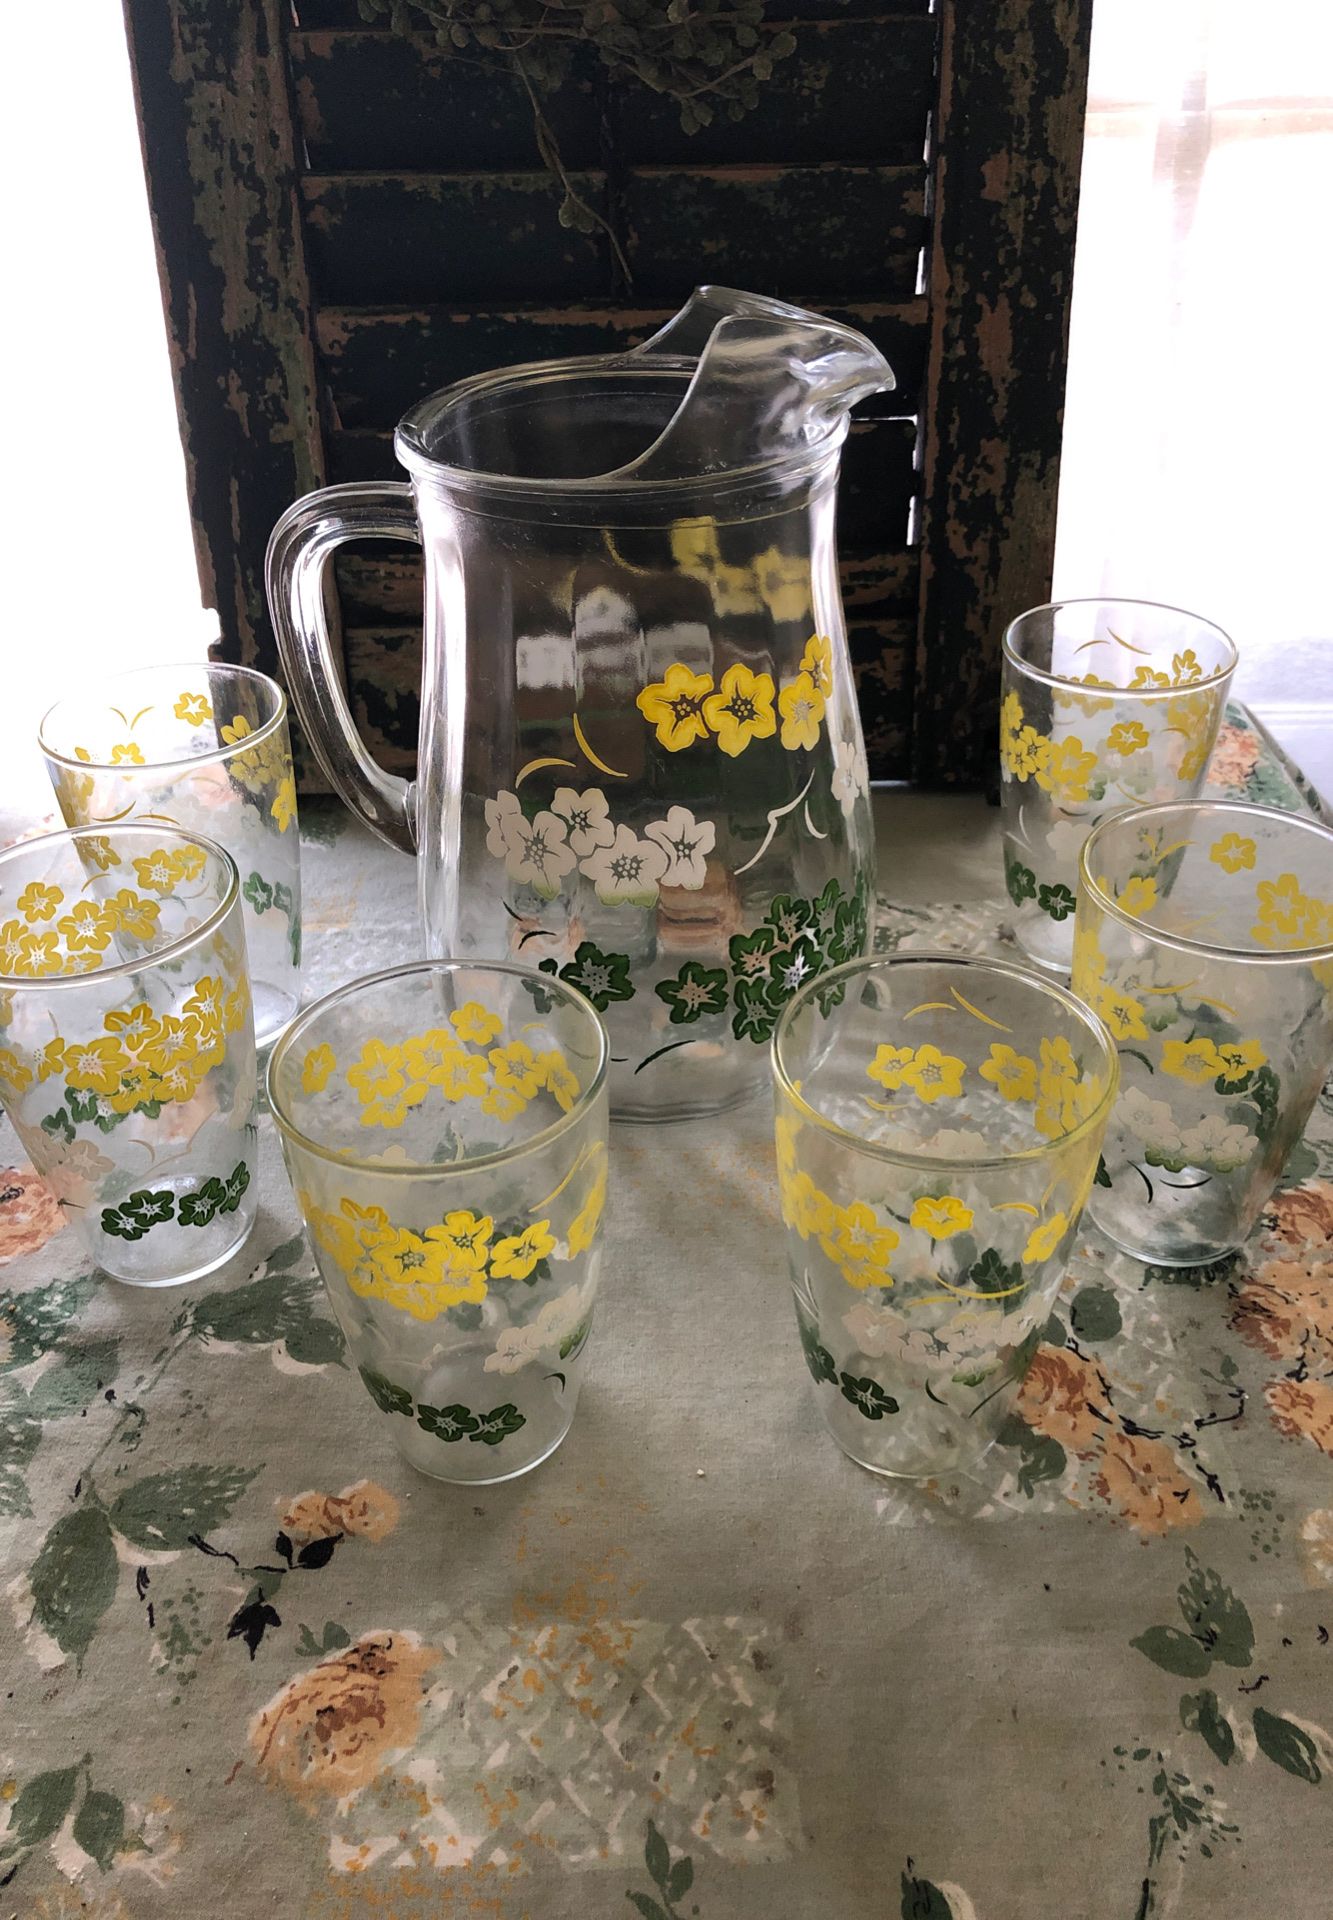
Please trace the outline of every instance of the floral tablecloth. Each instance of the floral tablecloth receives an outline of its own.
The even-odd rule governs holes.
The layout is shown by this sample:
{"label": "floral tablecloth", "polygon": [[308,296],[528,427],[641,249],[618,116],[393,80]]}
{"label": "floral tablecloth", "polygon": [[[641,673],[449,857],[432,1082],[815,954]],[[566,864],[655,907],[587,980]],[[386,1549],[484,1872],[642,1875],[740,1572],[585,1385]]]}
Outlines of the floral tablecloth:
{"label": "floral tablecloth", "polygon": [[[21,1162],[0,1175],[0,1920],[287,1914],[326,1920],[843,1917],[847,1920],[1069,1920],[1073,1916],[1310,1916],[1329,1912],[1333,1801],[1333,1104],[1327,1096],[1246,1256],[1196,1270],[1144,1269],[1087,1232],[1002,1442],[974,1478],[909,1491],[862,1474],[824,1437],[794,1331],[764,1103],[710,1125],[615,1130],[603,1304],[573,1435],[540,1472],[509,1487],[457,1491],[420,1479],[399,1459],[342,1354],[265,1119],[260,1222],[235,1270],[178,1293],[138,1294],[97,1280],[40,1182]],[[915,884],[898,884],[904,808],[919,825],[932,802],[880,796],[880,946],[1003,947],[1005,910],[996,826],[979,802],[938,801],[949,857],[915,846]],[[413,872],[332,813],[306,810],[308,992],[416,951]],[[1213,767],[1215,783],[1276,805],[1319,805],[1241,712],[1233,712]]]}

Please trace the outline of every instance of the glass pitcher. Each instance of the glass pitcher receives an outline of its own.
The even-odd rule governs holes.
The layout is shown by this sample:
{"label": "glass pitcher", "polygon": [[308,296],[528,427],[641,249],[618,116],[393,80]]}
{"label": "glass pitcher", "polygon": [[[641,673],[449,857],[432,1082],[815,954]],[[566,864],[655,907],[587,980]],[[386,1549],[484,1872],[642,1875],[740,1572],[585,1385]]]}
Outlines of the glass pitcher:
{"label": "glass pitcher", "polygon": [[[874,861],[866,763],[840,601],[834,539],[835,483],[851,405],[894,380],[881,354],[856,331],[768,298],[705,287],[649,342],[624,354],[518,366],[465,380],[424,401],[402,420],[394,444],[412,482],[333,486],[301,499],[276,526],[267,560],[270,606],[292,697],[309,741],[337,792],[383,840],[419,856],[420,907],[428,955],[517,959],[578,987],[605,1018],[612,1038],[612,1111],[620,1118],[665,1119],[718,1112],[765,1084],[767,1043],[782,1006],[808,977],[865,951],[873,901]],[[324,569],[339,543],[368,536],[419,541],[425,554],[425,641],[417,781],[410,785],[376,766],[354,728],[324,616]]]}

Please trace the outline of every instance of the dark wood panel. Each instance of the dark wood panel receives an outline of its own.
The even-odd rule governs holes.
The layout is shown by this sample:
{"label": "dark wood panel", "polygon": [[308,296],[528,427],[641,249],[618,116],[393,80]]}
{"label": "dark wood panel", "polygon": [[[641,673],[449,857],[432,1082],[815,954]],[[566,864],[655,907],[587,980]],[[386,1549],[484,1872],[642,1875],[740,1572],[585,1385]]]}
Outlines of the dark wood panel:
{"label": "dark wood panel", "polygon": [[[916,482],[913,466],[916,429],[911,421],[855,422],[844,449],[838,509],[839,546],[850,552],[874,553],[906,544],[908,513]],[[326,440],[331,479],[337,483],[404,478],[394,455],[392,432],[361,429],[331,432]]]}
{"label": "dark wood panel", "polygon": [[[886,12],[870,20],[804,21],[792,26],[798,51],[776,66],[755,108],[734,121],[722,110],[712,124],[686,135],[673,101],[633,82],[612,83],[593,55],[576,59],[570,81],[542,105],[568,168],[595,168],[602,159],[603,117],[620,165],[741,163],[763,154],[791,163],[835,160],[924,165],[925,130],[934,90],[934,22],[927,16]],[[538,160],[530,107],[518,76],[395,33],[297,32],[291,42],[296,97],[310,166],[315,172],[386,168],[434,171],[531,168]]]}
{"label": "dark wood panel", "polygon": [[308,282],[296,190],[296,160],[282,36],[282,0],[125,0],[125,18],[178,408],[203,603],[218,610],[222,656],[276,670],[261,570],[268,533],[288,503],[324,481]]}
{"label": "dark wood panel", "polygon": [[[639,343],[670,318],[675,308],[561,307],[479,311],[322,309],[315,318],[321,365],[342,427],[392,427],[410,405],[452,380],[523,361],[623,351]],[[831,317],[862,330],[887,357],[899,381],[895,392],[873,398],[874,417],[912,414],[919,394],[927,339],[927,316],[924,300],[896,304],[864,303],[825,309]]]}
{"label": "dark wood panel", "polygon": [[[868,20],[886,12],[886,0],[767,0],[765,11],[767,20],[794,24],[801,21]],[[355,31],[367,28],[356,0],[290,0],[291,17],[298,28],[310,31],[338,30]],[[931,12],[933,0],[893,0],[892,12],[902,15],[924,15]]]}
{"label": "dark wood panel", "polygon": [[934,226],[928,287],[932,327],[923,440],[922,590],[914,704],[913,772],[923,781],[980,786],[991,777],[995,754],[1000,639],[1006,619],[1049,596],[1052,565],[1091,0],[944,0]]}
{"label": "dark wood panel", "polygon": [[690,285],[709,280],[783,296],[796,285],[817,291],[824,301],[909,300],[915,292],[919,252],[925,237],[923,176],[920,168],[756,166],[706,170],[648,169],[630,172],[621,183],[620,198],[627,229],[626,243],[637,298],[678,300]]}
{"label": "dark wood panel", "polygon": [[[558,225],[559,189],[545,172],[506,174],[416,175],[397,173],[307,176],[302,185],[308,252],[319,300],[325,304],[400,304],[603,297],[610,287],[608,252],[604,235],[586,235]],[[604,200],[604,176],[576,175],[577,190],[594,206]]]}
{"label": "dark wood panel", "polygon": [[911,738],[911,703],[916,624],[914,614],[877,622],[852,618],[848,619],[848,639],[871,776],[881,780],[906,780],[910,774]]}

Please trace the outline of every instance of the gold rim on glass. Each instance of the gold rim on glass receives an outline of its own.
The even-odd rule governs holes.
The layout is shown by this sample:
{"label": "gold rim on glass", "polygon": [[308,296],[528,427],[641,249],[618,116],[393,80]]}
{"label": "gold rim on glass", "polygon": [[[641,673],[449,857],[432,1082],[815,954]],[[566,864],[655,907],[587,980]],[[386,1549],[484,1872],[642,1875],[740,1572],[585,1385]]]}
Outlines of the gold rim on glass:
{"label": "gold rim on glass", "polygon": [[[815,976],[800,989],[780,1014],[771,1045],[772,1074],[779,1088],[809,1122],[847,1147],[888,1163],[937,1172],[944,1166],[988,1170],[1041,1160],[1082,1140],[1099,1125],[1115,1098],[1119,1077],[1118,1055],[1107,1027],[1091,1009],[1066,989],[1027,968],[989,957],[933,951],[914,951],[909,954],[879,955],[852,961]],[[1075,1017],[1104,1056],[1108,1080],[1097,1106],[1074,1129],[1037,1146],[997,1155],[979,1156],[917,1154],[867,1140],[820,1113],[798,1090],[783,1059],[783,1045],[800,1009],[831,986],[915,965],[946,966],[998,974],[1034,987]]]}
{"label": "gold rim on glass", "polygon": [[48,992],[88,986],[92,982],[110,981],[159,966],[188,952],[216,932],[239,896],[239,871],[229,851],[206,836],[154,824],[128,822],[107,827],[93,824],[59,830],[16,843],[0,850],[0,868],[26,854],[61,841],[73,843],[83,838],[117,840],[127,835],[160,846],[166,841],[200,849],[222,861],[226,882],[221,901],[199,925],[160,948],[115,965],[67,975],[17,976],[0,973],[0,985],[6,993],[18,990]]}
{"label": "gold rim on glass", "polygon": [[1249,965],[1312,964],[1333,958],[1333,941],[1300,948],[1269,949],[1235,948],[1220,943],[1197,940],[1156,927],[1151,921],[1130,913],[1103,889],[1094,875],[1089,857],[1095,843],[1118,825],[1148,826],[1153,820],[1183,820],[1207,813],[1220,814],[1226,819],[1255,819],[1278,822],[1293,830],[1312,834],[1333,849],[1333,830],[1308,816],[1247,802],[1199,799],[1158,803],[1113,813],[1091,830],[1079,855],[1079,880],[1099,909],[1115,920],[1162,945],[1193,954]]}
{"label": "gold rim on glass", "polygon": [[38,729],[38,745],[45,757],[73,770],[140,774],[173,770],[231,757],[250,750],[266,741],[287,718],[287,698],[280,683],[258,670],[233,663],[195,660],[130,669],[126,673],[97,682],[86,698],[94,701],[103,688],[112,688],[119,683],[143,675],[218,671],[240,676],[266,686],[276,697],[277,707],[270,719],[235,743],[221,743],[193,754],[166,759],[152,759],[139,762],[115,762],[74,757],[48,744],[46,730],[54,715],[71,703],[68,696],[56,701],[46,710]]}
{"label": "gold rim on glass", "polygon": [[[348,982],[303,1010],[288,1024],[270,1054],[265,1072],[265,1090],[270,1111],[282,1134],[304,1150],[329,1163],[373,1176],[439,1179],[493,1167],[546,1148],[582,1119],[606,1082],[610,1058],[608,1030],[590,1001],[566,981],[509,962],[436,959],[409,963]],[[598,1037],[598,1057],[592,1078],[568,1111],[532,1137],[492,1152],[445,1163],[385,1163],[333,1148],[306,1135],[284,1109],[277,1088],[279,1070],[303,1034],[308,1035],[316,1019],[337,1004],[374,987],[413,976],[458,972],[504,974],[529,984],[587,1014]]]}
{"label": "gold rim on glass", "polygon": [[1234,673],[1239,653],[1229,634],[1214,622],[1185,609],[1164,603],[1110,596],[1084,596],[1046,603],[1026,610],[1007,624],[1002,639],[1002,654],[1017,671],[1043,684],[1073,691],[1089,698],[1090,682],[1055,673],[1028,662],[1012,645],[1012,637],[1024,622],[1043,614],[1053,614],[1066,607],[1123,606],[1176,615],[1216,634],[1230,652],[1230,662],[1198,680],[1176,687],[1146,687],[1092,686],[1092,691],[1108,698],[1142,700],[1179,698],[1182,694],[1204,691],[1222,684]]}

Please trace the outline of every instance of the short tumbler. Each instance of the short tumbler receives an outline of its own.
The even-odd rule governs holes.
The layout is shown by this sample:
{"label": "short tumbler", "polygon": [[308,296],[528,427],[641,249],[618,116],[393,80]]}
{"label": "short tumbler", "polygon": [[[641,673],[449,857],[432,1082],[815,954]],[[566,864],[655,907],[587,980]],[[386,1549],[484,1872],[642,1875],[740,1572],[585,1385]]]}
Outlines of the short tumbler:
{"label": "short tumbler", "polygon": [[572,987],[521,967],[440,960],[410,965],[355,982],[309,1008],[282,1037],[269,1061],[267,1085],[290,1173],[328,1292],[360,1376],[405,1458],[428,1475],[462,1484],[504,1481],[533,1469],[561,1444],[574,1418],[594,1311],[607,1176],[607,1040],[593,1007]]}
{"label": "short tumbler", "polygon": [[256,1211],[256,1059],[237,871],[229,855],[215,844],[152,824],[45,835],[0,852],[0,1097],[26,1150],[105,1273],[130,1285],[159,1286],[196,1279],[224,1263],[244,1242]]}
{"label": "short tumbler", "polygon": [[1103,1018],[1118,1044],[1123,1078],[1089,1212],[1113,1241],[1148,1262],[1190,1266],[1217,1258],[1244,1242],[1276,1184],[1333,1062],[1333,833],[1308,817],[1247,804],[1194,802],[1153,807],[1103,822],[1089,838],[1082,859],[1073,978],[1073,989]]}
{"label": "short tumbler", "polygon": [[251,669],[197,662],[132,670],[62,700],[45,714],[39,737],[60,808],[70,827],[147,819],[205,835],[225,846],[239,867],[258,1045],[266,1046],[296,1010],[300,993],[301,915],[297,808],[284,693],[274,681]]}
{"label": "short tumbler", "polygon": [[1204,781],[1236,659],[1234,644],[1219,628],[1191,614],[1146,602],[1086,599],[1038,607],[1013,620],[1004,637],[1000,739],[1005,875],[1018,943],[1031,960],[1065,973],[1071,965],[1078,855],[1083,841],[1100,818],[1122,809],[1195,795]]}
{"label": "short tumbler", "polygon": [[972,1465],[997,1435],[1049,1317],[1092,1179],[1117,1077],[1115,1050],[1101,1023],[1067,991],[1033,972],[996,960],[925,954],[899,954],[845,965],[801,990],[780,1020],[773,1046],[778,1168],[800,1339],[826,1425],[849,1457],[876,1473],[917,1478]]}

